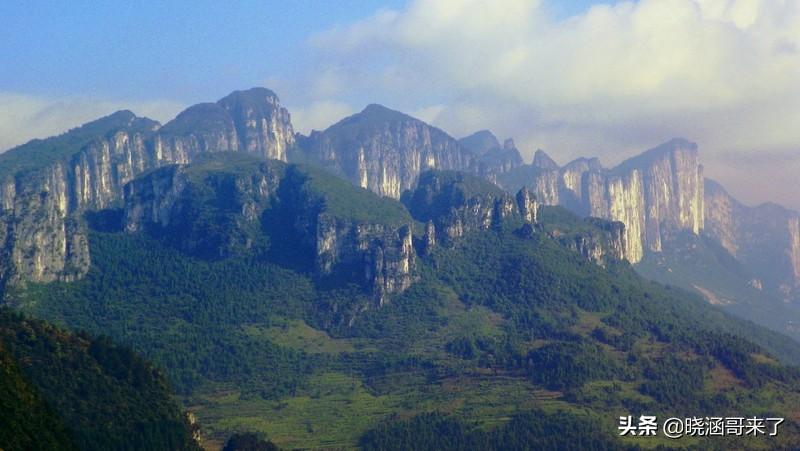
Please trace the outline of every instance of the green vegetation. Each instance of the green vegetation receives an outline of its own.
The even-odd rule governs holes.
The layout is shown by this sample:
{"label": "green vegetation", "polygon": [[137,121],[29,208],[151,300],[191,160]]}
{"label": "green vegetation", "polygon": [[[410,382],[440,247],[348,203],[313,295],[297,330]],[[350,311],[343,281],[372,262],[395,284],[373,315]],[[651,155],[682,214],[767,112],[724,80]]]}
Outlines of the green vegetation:
{"label": "green vegetation", "polygon": [[106,334],[131,346],[164,368],[179,393],[189,393],[202,383],[223,383],[236,384],[251,393],[270,396],[292,392],[314,362],[303,358],[303,353],[272,344],[268,339],[247,333],[249,324],[270,324],[270,319],[278,315],[296,317],[303,314],[302,306],[311,302],[315,290],[308,279],[276,265],[243,259],[209,261],[190,257],[143,235],[92,233],[91,238],[93,268],[86,277],[78,282],[31,286],[20,301],[24,310],[76,329]]}
{"label": "green vegetation", "polygon": [[5,449],[72,449],[72,442],[80,450],[135,449],[192,450],[198,448],[191,435],[191,427],[171,398],[165,381],[158,371],[127,348],[116,346],[104,337],[93,339],[84,334],[72,335],[41,321],[27,319],[4,308],[0,310],[0,350],[5,348],[2,371],[10,377],[0,380],[2,402],[4,406],[0,431],[0,445]]}
{"label": "green vegetation", "polygon": [[128,130],[132,132],[147,133],[158,123],[145,118],[137,118],[131,111],[119,111],[110,115],[66,132],[61,135],[45,139],[36,139],[0,154],[0,180],[13,176],[22,176],[58,161],[66,161],[94,140],[107,137],[119,130]]}
{"label": "green vegetation", "polygon": [[14,450],[19,449],[71,450],[76,449],[60,418],[47,404],[35,388],[27,381],[14,358],[5,351],[4,347],[0,343],[0,413],[0,449]]}
{"label": "green vegetation", "polygon": [[356,187],[344,180],[314,166],[296,166],[297,168],[293,175],[304,185],[303,189],[308,191],[309,195],[317,198],[321,198],[324,205],[324,210],[332,215],[357,221],[395,226],[410,222],[411,217],[401,203],[389,198],[377,196],[364,188]]}
{"label": "green vegetation", "polygon": [[280,449],[270,441],[261,438],[258,434],[252,433],[236,433],[229,438],[222,451],[277,451]]}
{"label": "green vegetation", "polygon": [[[307,276],[279,265],[240,257],[211,261],[191,257],[146,236],[94,232],[90,235],[93,267],[86,279],[70,284],[57,283],[32,287],[16,300],[22,309],[75,328],[106,333],[138,350],[162,367],[197,417],[210,441],[220,443],[234,431],[258,431],[282,447],[352,446],[367,431],[392,418],[407,418],[433,411],[490,433],[500,433],[513,417],[536,408],[571,416],[588,411],[609,421],[592,437],[603,442],[614,434],[613,418],[623,413],[695,414],[699,412],[785,412],[797,401],[798,371],[779,365],[756,346],[726,334],[750,328],[682,292],[642,281],[624,264],[603,270],[540,234],[524,239],[511,232],[474,234],[452,249],[440,248],[421,261],[421,281],[380,309],[366,309],[351,325],[345,305],[369,305],[370,299],[357,288],[321,289]],[[786,441],[795,436],[787,427]]]}
{"label": "green vegetation", "polygon": [[688,233],[679,233],[666,239],[663,245],[664,251],[659,253],[648,253],[642,261],[636,265],[636,271],[645,277],[667,284],[673,285],[702,295],[708,302],[756,323],[800,340],[800,311],[788,305],[780,298],[758,288],[751,271],[744,267],[719,244],[709,237],[695,235]]}
{"label": "green vegetation", "polygon": [[468,200],[480,196],[491,198],[502,196],[504,192],[497,186],[487,180],[461,172],[453,171],[430,170],[421,174],[418,183],[418,188],[412,191],[406,191],[403,195],[402,200],[416,220],[425,222],[446,213],[452,208],[463,207]]}
{"label": "green vegetation", "polygon": [[[602,450],[626,450],[626,446],[610,437],[600,428],[598,419],[561,413],[550,414],[542,411],[533,411],[514,416],[509,422],[492,431],[485,431],[475,426],[437,413],[419,415],[409,420],[384,423],[364,435],[359,444],[365,451],[380,450],[483,450],[490,451],[579,449]],[[636,449],[632,446],[628,449]]]}
{"label": "green vegetation", "polygon": [[[615,419],[622,415],[791,415],[800,399],[798,370],[778,362],[800,362],[800,349],[789,339],[733,318],[689,293],[642,280],[627,263],[610,261],[605,269],[571,252],[541,230],[601,233],[602,224],[579,220],[559,209],[543,209],[544,226],[521,233],[510,226],[468,235],[450,247],[438,246],[417,261],[418,282],[379,308],[370,294],[346,277],[332,284],[316,279],[287,224],[303,217],[296,208],[325,208],[345,219],[404,221],[410,217],[399,203],[382,199],[315,170],[269,162],[258,168],[286,172],[252,236],[264,236],[263,246],[240,247],[213,258],[193,247],[172,246],[176,234],[197,238],[214,234],[188,233],[186,229],[151,231],[141,234],[93,231],[89,235],[92,265],[88,275],[78,282],[33,285],[5,296],[21,310],[65,326],[105,335],[136,350],[161,367],[187,407],[198,417],[207,443],[222,445],[232,433],[259,432],[277,446],[385,449],[393,442],[410,449],[455,447],[468,444],[498,443],[508,449],[522,449],[526,440],[544,447],[563,447],[561,422],[586,433],[586,448],[618,448]],[[246,157],[224,165],[212,159],[190,170],[192,179],[200,182],[192,202],[193,224],[204,224],[229,234],[241,200],[227,195],[234,179],[252,168]],[[775,442],[754,441],[745,446],[795,446],[800,433],[788,423]],[[676,445],[657,440],[624,442],[633,446]],[[484,192],[464,178],[457,192]],[[680,444],[713,448],[715,442],[693,439]]]}

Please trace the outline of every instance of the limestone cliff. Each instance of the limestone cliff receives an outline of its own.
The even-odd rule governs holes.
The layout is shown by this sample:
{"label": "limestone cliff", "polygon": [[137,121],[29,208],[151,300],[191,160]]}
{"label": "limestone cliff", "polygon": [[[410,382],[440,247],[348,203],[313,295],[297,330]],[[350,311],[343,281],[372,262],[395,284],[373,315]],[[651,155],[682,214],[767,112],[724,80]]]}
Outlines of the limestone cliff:
{"label": "limestone cliff", "polygon": [[354,184],[384,196],[399,199],[403,191],[413,187],[420,173],[428,169],[467,169],[474,166],[474,156],[454,139],[441,130],[409,116],[378,105],[369,105],[362,112],[344,119],[321,132],[315,131],[302,143],[307,158],[312,162],[350,181]]}
{"label": "limestone cliff", "polygon": [[458,142],[465,148],[471,151],[476,159],[474,170],[478,175],[495,183],[499,174],[507,173],[518,167],[522,166],[524,162],[513,140],[509,138],[505,140],[502,147],[494,134],[487,130],[483,130],[461,139]]}
{"label": "limestone cliff", "polygon": [[137,117],[129,111],[121,111],[53,138],[32,141],[0,155],[0,199],[2,206],[0,217],[0,239],[4,244],[0,262],[0,276],[3,282],[28,280],[32,281],[73,280],[83,275],[90,264],[83,215],[84,211],[103,208],[120,201],[123,185],[145,171],[170,163],[188,163],[204,152],[241,151],[269,158],[286,159],[287,149],[294,145],[294,136],[288,112],[281,107],[275,94],[263,88],[255,88],[247,91],[237,91],[216,103],[200,104],[189,108],[163,127],[154,121]]}
{"label": "limestone cliff", "polygon": [[[265,257],[311,271],[320,279],[335,275],[363,285],[374,293],[379,304],[385,302],[387,295],[405,290],[414,280],[415,256],[413,247],[411,218],[396,201],[380,198],[321,171],[284,164],[274,160],[262,161],[248,157],[231,155],[226,157],[207,156],[190,165],[169,165],[138,178],[126,185],[124,200],[124,228],[129,232],[147,231],[193,255],[214,259],[246,254]],[[363,211],[353,211],[352,205],[362,205]],[[331,192],[320,190],[320,185],[329,188]]]}
{"label": "limestone cliff", "polygon": [[420,176],[418,187],[404,195],[402,200],[416,220],[428,223],[421,244],[423,252],[429,252],[431,248],[438,245],[449,246],[456,245],[461,238],[468,234],[508,226],[519,227],[518,232],[524,235],[534,234],[543,229],[549,236],[575,252],[600,265],[605,265],[610,261],[623,259],[625,254],[624,226],[621,222],[592,218],[582,220],[565,211],[566,217],[541,223],[539,219],[539,204],[527,188],[522,188],[514,198],[491,184],[472,175],[454,171],[427,171]]}
{"label": "limestone cliff", "polygon": [[800,295],[800,214],[777,205],[768,203],[753,207],[743,205],[730,195],[717,183],[711,180],[705,180],[705,233],[716,240],[732,255],[749,269],[755,278],[753,282],[764,290],[776,295],[787,302],[796,301]]}
{"label": "limestone cliff", "polygon": [[618,221],[610,221],[592,217],[583,219],[583,223],[577,226],[565,227],[563,223],[555,225],[545,225],[546,234],[566,247],[580,254],[592,262],[604,267],[610,262],[624,259],[626,254],[625,243],[625,225]]}
{"label": "limestone cliff", "polygon": [[702,167],[699,163],[696,145],[681,139],[675,139],[628,160],[610,170],[602,168],[597,159],[578,159],[560,168],[542,151],[537,152],[534,165],[523,167],[497,180],[508,189],[513,189],[521,183],[530,187],[544,205],[560,205],[582,216],[592,216],[622,222],[625,226],[625,258],[634,263],[640,261],[646,251],[661,251],[661,236],[671,230],[689,230],[698,235],[703,227],[703,188]]}
{"label": "limestone cliff", "polygon": [[451,245],[469,233],[486,230],[500,226],[510,218],[515,217],[532,223],[536,222],[538,205],[534,197],[526,190],[521,190],[515,198],[506,193],[494,185],[477,177],[461,172],[431,170],[421,174],[417,188],[412,191],[405,193],[402,200],[415,219],[427,223],[425,241],[425,252],[434,244]]}
{"label": "limestone cliff", "polygon": [[147,166],[146,137],[159,126],[156,122],[137,117],[129,111],[122,111],[72,130],[64,135],[44,140],[35,140],[11,150],[0,156],[0,166],[2,210],[0,221],[4,246],[0,266],[4,283],[10,280],[23,279],[44,282],[55,280],[73,280],[81,276],[89,267],[89,257],[85,231],[80,213],[86,209],[103,207],[114,201],[121,185],[134,173]]}

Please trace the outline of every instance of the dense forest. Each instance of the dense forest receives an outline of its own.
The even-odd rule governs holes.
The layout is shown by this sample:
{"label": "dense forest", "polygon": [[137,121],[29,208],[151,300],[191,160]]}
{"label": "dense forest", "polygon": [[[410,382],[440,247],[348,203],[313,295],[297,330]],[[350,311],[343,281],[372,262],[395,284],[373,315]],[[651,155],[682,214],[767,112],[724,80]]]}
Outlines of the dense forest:
{"label": "dense forest", "polygon": [[[344,279],[334,283],[317,276],[306,260],[292,256],[279,222],[264,221],[259,229],[246,229],[257,245],[253,251],[232,250],[222,257],[179,244],[166,230],[129,233],[96,224],[89,236],[92,266],[86,277],[76,282],[41,284],[6,292],[6,300],[21,311],[68,328],[106,336],[140,353],[162,370],[186,407],[199,417],[205,440],[221,445],[236,431],[262,434],[237,438],[246,444],[267,436],[274,446],[383,449],[520,449],[563,448],[575,443],[588,449],[615,449],[640,444],[616,438],[616,420],[621,415],[791,415],[800,399],[800,372],[792,365],[800,361],[800,348],[789,339],[734,318],[682,290],[645,281],[626,262],[610,261],[602,268],[550,237],[556,229],[562,237],[599,228],[560,209],[544,209],[539,226],[523,228],[518,217],[482,233],[469,233],[452,245],[437,247],[416,258],[415,284],[378,307],[367,286]],[[107,339],[76,335],[87,364],[104,369],[86,380],[108,392],[103,396],[129,408],[112,413],[129,419],[141,416],[139,438],[181,444],[183,419],[168,402],[148,413],[140,410],[142,400],[166,392],[157,371]],[[82,394],[83,376],[33,372],[28,376],[57,413],[74,401],[76,416],[63,419],[66,430],[80,448],[97,436],[107,441],[125,432],[125,422],[103,429],[108,415],[91,393]],[[338,215],[369,221],[377,196],[307,172],[295,174],[308,200],[335,207]],[[788,421],[778,437],[763,437],[745,446],[799,446],[797,427]],[[205,213],[195,216],[202,225],[218,214],[230,219],[234,210],[201,192]],[[18,359],[40,342],[14,334],[5,345]],[[399,202],[382,202],[386,222],[408,219]],[[731,446],[729,442],[691,438],[687,444],[704,448]],[[197,177],[218,187],[228,183],[221,175],[198,172]],[[109,383],[105,375],[140,388],[134,394]],[[326,198],[324,183],[334,183],[335,197]],[[465,181],[473,192],[486,185]],[[427,209],[418,222],[438,213]],[[154,414],[171,421],[151,423]],[[56,391],[70,395],[55,401]],[[67,362],[79,358],[66,353]]]}
{"label": "dense forest", "polygon": [[436,413],[423,414],[407,420],[384,423],[366,433],[358,444],[366,451],[399,450],[434,450],[447,451],[470,450],[501,451],[524,450],[562,450],[566,449],[601,450],[639,449],[632,445],[624,445],[609,437],[593,419],[560,413],[550,414],[540,411],[533,411],[514,416],[510,421],[491,431],[484,431],[474,425]]}
{"label": "dense forest", "polygon": [[3,376],[0,380],[0,402],[3,412],[0,421],[0,448],[7,450],[39,449],[124,450],[191,450],[200,449],[193,437],[193,427],[172,399],[165,380],[153,366],[145,362],[128,348],[115,345],[106,337],[92,338],[85,334],[71,334],[39,320],[27,319],[3,307],[0,311],[0,360]]}

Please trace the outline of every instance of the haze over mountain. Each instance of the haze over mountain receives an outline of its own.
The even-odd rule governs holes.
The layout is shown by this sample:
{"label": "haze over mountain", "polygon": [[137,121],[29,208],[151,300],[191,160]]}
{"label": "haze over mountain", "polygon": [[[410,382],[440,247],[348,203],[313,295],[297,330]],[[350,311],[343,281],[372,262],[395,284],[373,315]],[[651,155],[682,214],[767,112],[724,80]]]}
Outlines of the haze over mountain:
{"label": "haze over mountain", "polygon": [[[0,42],[0,54],[19,62],[0,76],[0,151],[34,138],[56,134],[114,110],[126,108],[164,123],[188,105],[225,95],[234,86],[267,85],[280,92],[294,113],[294,127],[305,134],[322,129],[374,102],[392,106],[460,137],[488,127],[501,137],[513,136],[526,162],[537,148],[547,149],[563,163],[585,155],[598,156],[608,166],[677,135],[700,144],[707,176],[720,182],[738,199],[750,207],[770,200],[800,210],[798,173],[797,91],[799,9],[792,1],[710,0],[659,1],[561,0],[495,2],[370,0],[333,5],[240,4],[190,9],[155,2],[121,12],[111,4],[89,10],[52,6],[33,13],[20,5],[10,4],[3,10],[8,37]],[[147,59],[160,70],[142,72],[137,62]],[[108,41],[107,36],[139,36]],[[87,31],[101,24],[103,32]],[[218,17],[231,18],[221,25]]]}
{"label": "haze over mountain", "polygon": [[[290,113],[268,88],[252,88],[188,108],[164,125],[123,110],[56,137],[34,140],[0,155],[3,302],[27,313],[71,328],[109,335],[156,362],[175,386],[183,406],[198,415],[205,440],[218,444],[235,431],[262,431],[283,446],[372,446],[395,434],[430,437],[401,431],[425,429],[428,423],[398,422],[392,415],[413,416],[425,411],[450,412],[443,420],[475,441],[493,440],[461,422],[476,421],[513,442],[552,417],[535,409],[553,406],[580,429],[631,408],[686,412],[701,405],[734,411],[753,408],[752,394],[778,413],[795,404],[800,356],[794,246],[798,214],[773,205],[754,211],[737,203],[719,185],[704,179],[697,145],[678,137],[606,170],[597,158],[580,158],[561,167],[542,150],[526,165],[512,139],[501,142],[486,130],[459,140],[412,116],[375,104],[309,136],[294,133]],[[617,439],[598,429],[588,441],[618,448]],[[698,292],[703,297],[643,280],[633,271]],[[793,339],[729,315],[725,310],[788,335]],[[792,428],[780,441],[790,448],[798,436]]]}
{"label": "haze over mountain", "polygon": [[[0,60],[14,62],[0,71],[0,449],[195,450],[363,449],[368,450],[690,449],[725,450],[800,449],[800,127],[800,2],[789,0],[348,0],[333,2],[268,1],[184,4],[175,2],[0,4]],[[625,417],[644,426],[646,415],[656,415],[656,434],[622,433]],[[686,419],[682,438],[667,437],[666,418]]]}
{"label": "haze over mountain", "polygon": [[[378,194],[399,200],[403,192],[416,186],[419,176],[428,169],[456,170],[478,175],[515,194],[525,186],[539,205],[560,205],[580,215],[622,222],[620,256],[635,265],[651,255],[682,247],[672,239],[678,233],[709,237],[745,269],[748,289],[724,295],[699,272],[696,280],[664,280],[703,293],[711,301],[722,296],[738,306],[751,304],[754,292],[797,310],[800,281],[800,237],[797,212],[769,205],[754,209],[743,206],[714,182],[704,179],[698,146],[678,137],[607,170],[597,158],[579,158],[561,167],[543,151],[537,151],[532,164],[524,164],[511,138],[502,145],[490,131],[483,131],[459,140],[411,116],[374,104],[328,128],[306,136],[294,133],[290,115],[272,91],[262,88],[234,92],[215,103],[203,103],[188,108],[164,125],[123,110],[57,137],[32,141],[0,155],[3,241],[2,270],[4,283],[66,281],[81,279],[91,265],[84,212],[109,207],[139,194],[137,190],[156,190],[144,197],[156,202],[137,213],[166,224],[177,192],[186,184],[170,174],[171,185],[146,179],[131,186],[126,198],[123,187],[139,174],[171,163],[188,163],[207,153],[239,152],[263,158],[314,164]],[[796,333],[799,315],[771,315],[776,321],[761,321],[778,330]],[[664,263],[658,274],[670,275],[672,269]],[[139,184],[152,183],[152,189]]]}

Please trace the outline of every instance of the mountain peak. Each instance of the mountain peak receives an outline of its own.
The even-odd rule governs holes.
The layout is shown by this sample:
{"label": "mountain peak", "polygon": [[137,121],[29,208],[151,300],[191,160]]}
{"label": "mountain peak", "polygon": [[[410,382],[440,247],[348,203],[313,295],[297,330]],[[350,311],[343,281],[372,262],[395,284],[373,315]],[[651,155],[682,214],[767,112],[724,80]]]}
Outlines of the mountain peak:
{"label": "mountain peak", "polygon": [[161,128],[161,133],[177,135],[185,135],[193,133],[212,132],[217,132],[221,130],[230,130],[233,126],[232,121],[227,113],[225,108],[218,103],[211,103],[207,102],[193,105],[180,112],[176,117]]}
{"label": "mountain peak", "polygon": [[681,149],[696,152],[698,147],[696,143],[690,141],[684,138],[676,137],[644,152],[642,155],[653,155],[666,153]]}
{"label": "mountain peak", "polygon": [[232,92],[218,101],[218,104],[223,105],[237,103],[262,103],[266,101],[269,103],[274,103],[279,101],[278,97],[272,90],[262,87],[254,87],[246,90],[237,90]]}
{"label": "mountain peak", "polygon": [[462,146],[476,154],[482,155],[491,150],[500,148],[500,143],[496,136],[490,130],[481,130],[459,140],[459,142]]}
{"label": "mountain peak", "polygon": [[541,149],[537,149],[534,155],[533,162],[533,166],[538,168],[547,169],[556,169],[560,167],[545,151]]}
{"label": "mountain peak", "polygon": [[672,139],[646,151],[639,155],[629,158],[618,165],[614,170],[618,172],[627,170],[631,168],[642,167],[646,166],[667,155],[680,150],[687,151],[696,156],[698,147],[696,143],[692,142],[680,137],[677,137]]}
{"label": "mountain peak", "polygon": [[146,118],[137,116],[131,111],[126,109],[117,111],[111,114],[87,123],[73,130],[81,130],[85,131],[92,130],[110,130],[128,128],[132,128],[143,131],[148,130],[152,130],[159,125],[156,121]]}
{"label": "mountain peak", "polygon": [[399,111],[391,109],[385,106],[378,104],[368,104],[359,114],[359,115],[382,120],[402,120],[411,118],[411,117]]}
{"label": "mountain peak", "polygon": [[369,104],[360,112],[343,119],[329,127],[328,130],[339,129],[343,127],[348,129],[354,126],[381,126],[387,123],[394,123],[408,121],[423,122],[404,113],[391,109],[379,104]]}

